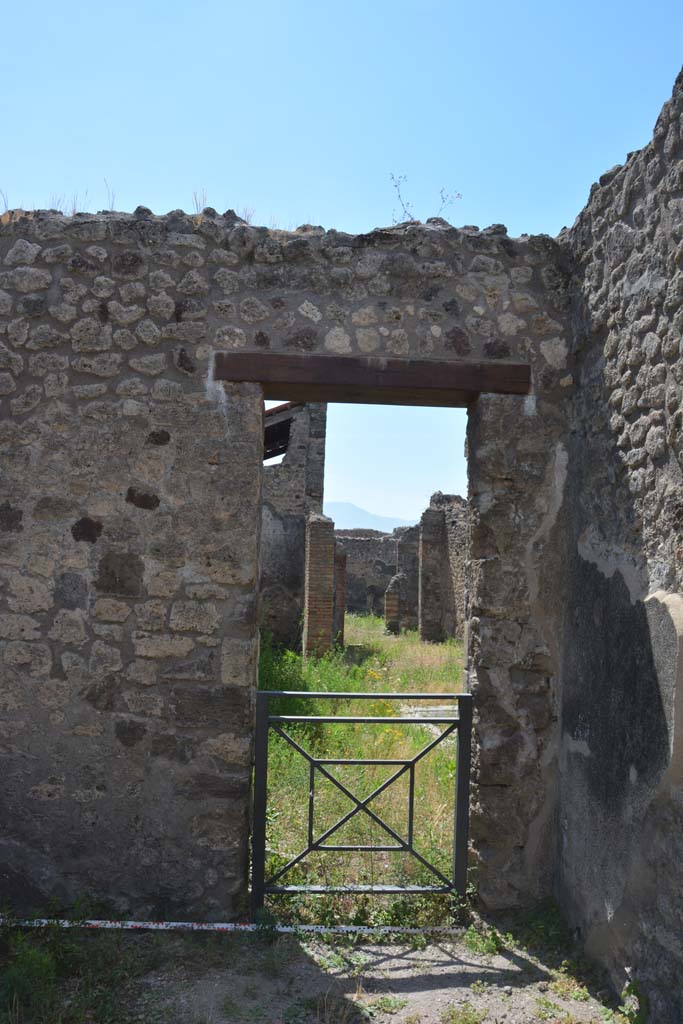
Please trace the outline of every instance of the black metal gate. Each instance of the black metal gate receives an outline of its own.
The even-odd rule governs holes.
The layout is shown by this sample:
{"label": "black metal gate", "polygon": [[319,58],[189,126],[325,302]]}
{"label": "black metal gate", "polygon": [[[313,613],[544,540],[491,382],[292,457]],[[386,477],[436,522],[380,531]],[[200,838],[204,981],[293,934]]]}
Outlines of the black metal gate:
{"label": "black metal gate", "polygon": [[[262,691],[257,693],[252,854],[252,914],[263,906],[264,895],[274,893],[368,892],[383,893],[465,893],[467,877],[467,859],[472,713],[471,694],[413,694]],[[272,730],[290,745],[309,765],[308,838],[306,847],[267,879],[265,875],[268,751],[269,735]],[[448,877],[422,856],[414,847],[413,827],[415,814],[414,785],[416,764],[452,733],[457,733],[454,824],[452,870]],[[396,724],[443,726],[443,731],[411,758],[391,759],[358,759],[322,758],[314,756],[285,730],[290,723],[373,723],[379,727]],[[399,851],[409,853],[434,875],[437,884],[427,886],[375,885],[350,885],[335,886],[282,884],[283,876],[310,853],[319,851]],[[455,702],[453,708],[438,717],[317,716],[270,714],[270,700],[290,697],[301,699],[370,700]],[[316,838],[313,824],[316,773],[331,782],[353,803],[353,808]],[[368,806],[371,802],[408,772],[408,815],[407,836],[401,836]],[[333,765],[388,765],[396,769],[389,778],[363,799],[359,799],[328,770]],[[362,811],[394,841],[392,845],[342,845],[327,842],[346,822]]]}

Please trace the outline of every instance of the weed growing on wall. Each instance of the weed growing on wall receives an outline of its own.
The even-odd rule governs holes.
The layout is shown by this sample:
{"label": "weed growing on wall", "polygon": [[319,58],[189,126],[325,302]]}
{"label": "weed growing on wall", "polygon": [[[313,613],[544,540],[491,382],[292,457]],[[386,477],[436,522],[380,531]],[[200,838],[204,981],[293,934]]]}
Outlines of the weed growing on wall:
{"label": "weed growing on wall", "polygon": [[[404,187],[407,181],[407,176],[403,174],[397,175],[391,173],[389,175],[399,208],[399,216],[396,215],[396,210],[392,211],[393,223],[398,223],[401,219],[405,221],[412,221],[417,219],[411,202],[405,196]],[[440,217],[444,211],[456,201],[462,198],[462,194],[455,190],[450,191],[442,187],[439,191],[439,204],[433,216]]]}

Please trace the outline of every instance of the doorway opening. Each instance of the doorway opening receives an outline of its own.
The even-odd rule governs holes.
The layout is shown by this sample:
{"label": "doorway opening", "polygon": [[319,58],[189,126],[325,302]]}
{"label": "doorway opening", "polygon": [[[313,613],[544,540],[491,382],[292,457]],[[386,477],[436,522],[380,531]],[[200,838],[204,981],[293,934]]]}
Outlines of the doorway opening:
{"label": "doorway opening", "polygon": [[[265,361],[246,353],[216,355],[217,377],[261,382],[265,399],[277,400],[280,406],[265,411],[264,459],[283,458],[264,472],[264,500],[273,495],[267,479],[278,481],[285,506],[276,548],[282,557],[297,503],[304,535],[295,555],[304,577],[302,646],[277,644],[267,627],[261,632],[253,845],[253,905],[260,907],[265,892],[278,901],[278,912],[299,923],[330,920],[372,924],[399,923],[404,915],[414,924],[450,922],[453,895],[465,893],[471,704],[464,688],[462,641],[456,638],[455,590],[460,587],[459,626],[464,627],[467,548],[467,504],[463,497],[436,493],[417,523],[397,528],[394,571],[384,590],[384,616],[367,606],[345,626],[348,554],[332,520],[324,514],[324,474],[327,401],[405,406],[467,407],[482,390],[522,394],[529,390],[529,367],[509,364],[457,364],[420,360],[273,354]],[[420,676],[414,660],[398,658],[411,647],[430,654],[431,662]],[[272,507],[264,512],[262,548],[276,536]],[[443,678],[440,651],[455,655]],[[455,581],[450,549],[456,548],[461,565]],[[355,457],[372,451],[372,444],[355,444]],[[362,643],[351,643],[351,626],[362,631]],[[448,541],[456,526],[460,528],[458,545]],[[409,467],[402,465],[402,478],[409,482]]]}
{"label": "doorway opening", "polygon": [[[468,698],[457,696],[463,688],[464,565],[466,554],[465,410],[269,401],[264,410],[264,509],[262,525],[262,629],[257,747],[255,769],[252,902],[255,913],[264,905],[287,920],[317,924],[326,919],[380,924],[403,917],[447,920],[453,897],[466,885],[466,797],[469,762]],[[315,614],[328,614],[332,598],[331,639],[301,654],[305,620],[309,618],[307,636],[315,642]],[[297,698],[268,698],[269,691],[302,691]],[[456,827],[457,779],[460,786],[460,822]]]}

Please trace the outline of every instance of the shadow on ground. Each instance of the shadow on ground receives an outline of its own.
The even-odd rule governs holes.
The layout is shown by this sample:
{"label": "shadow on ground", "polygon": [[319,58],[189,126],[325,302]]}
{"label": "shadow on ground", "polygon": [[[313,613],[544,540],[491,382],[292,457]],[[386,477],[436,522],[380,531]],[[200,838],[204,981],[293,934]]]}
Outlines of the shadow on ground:
{"label": "shadow on ground", "polygon": [[517,949],[505,949],[491,955],[470,952],[463,940],[433,943],[419,950],[408,945],[310,941],[286,934],[269,941],[259,936],[242,935],[210,937],[169,937],[162,966],[139,981],[130,994],[130,1020],[154,1024],[247,1024],[355,1024],[364,1020],[404,1024],[532,1024],[537,1021],[571,1024],[601,1024],[606,1018],[600,1003],[582,986],[558,985],[558,971]]}

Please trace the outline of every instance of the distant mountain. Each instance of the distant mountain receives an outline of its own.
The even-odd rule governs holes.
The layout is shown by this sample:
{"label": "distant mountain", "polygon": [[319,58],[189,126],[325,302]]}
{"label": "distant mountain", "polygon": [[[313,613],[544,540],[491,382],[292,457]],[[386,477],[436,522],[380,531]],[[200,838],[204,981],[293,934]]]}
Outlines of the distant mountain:
{"label": "distant mountain", "polygon": [[376,515],[348,502],[332,502],[324,502],[324,514],[334,520],[336,529],[351,529],[355,528],[372,529],[390,533],[395,527],[415,525],[416,520],[412,520]]}

